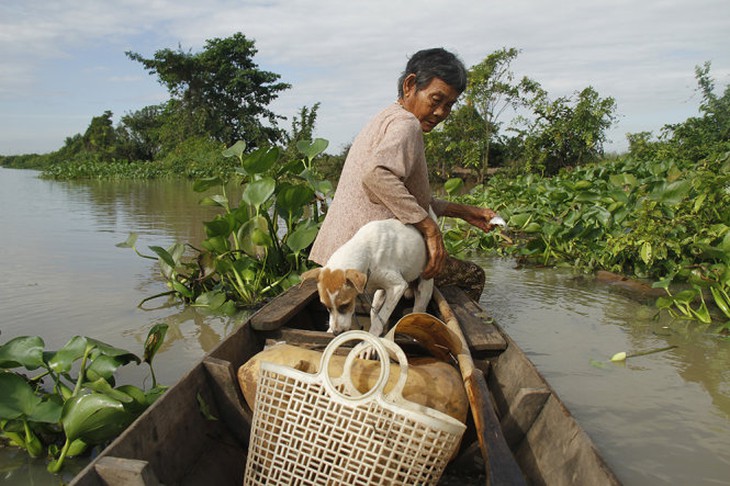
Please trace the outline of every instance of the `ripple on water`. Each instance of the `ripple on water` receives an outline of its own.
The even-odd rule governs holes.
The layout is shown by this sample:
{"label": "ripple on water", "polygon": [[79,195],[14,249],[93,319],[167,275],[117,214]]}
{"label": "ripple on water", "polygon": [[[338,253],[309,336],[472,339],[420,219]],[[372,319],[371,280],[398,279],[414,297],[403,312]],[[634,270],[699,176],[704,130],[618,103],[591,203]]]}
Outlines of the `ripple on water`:
{"label": "ripple on water", "polygon": [[[486,268],[487,281],[481,301],[487,310],[525,351],[596,443],[603,455],[625,484],[726,484],[730,473],[730,371],[730,342],[720,340],[700,327],[683,321],[655,320],[657,312],[653,305],[629,299],[626,295],[587,276],[574,276],[568,270],[519,268],[511,260],[490,258],[478,261]],[[609,358],[618,351],[638,352],[672,345],[678,347],[665,352],[631,358],[623,363],[610,363]]]}

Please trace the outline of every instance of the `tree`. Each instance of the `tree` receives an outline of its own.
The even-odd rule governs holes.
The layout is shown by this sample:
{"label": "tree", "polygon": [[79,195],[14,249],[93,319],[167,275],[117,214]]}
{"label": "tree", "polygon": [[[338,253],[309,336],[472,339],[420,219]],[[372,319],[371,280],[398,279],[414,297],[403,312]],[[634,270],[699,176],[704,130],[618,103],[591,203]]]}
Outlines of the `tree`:
{"label": "tree", "polygon": [[92,118],[89,126],[82,137],[83,145],[84,149],[88,152],[97,155],[102,160],[109,160],[114,157],[116,148],[116,134],[112,120],[113,113],[108,110],[101,115]]}
{"label": "tree", "polygon": [[306,106],[302,106],[299,111],[299,114],[294,116],[292,120],[292,127],[290,133],[284,135],[286,146],[284,156],[286,160],[292,160],[302,156],[296,146],[298,142],[312,142],[318,111],[321,103],[317,102],[310,108]]}
{"label": "tree", "polygon": [[536,86],[535,82],[526,77],[516,83],[514,74],[509,67],[521,51],[514,48],[503,48],[490,54],[481,62],[472,67],[469,71],[469,82],[466,93],[466,104],[479,114],[481,127],[481,135],[478,142],[480,153],[479,161],[475,166],[478,172],[479,181],[482,181],[490,162],[490,149],[499,129],[499,119],[508,107],[516,108],[522,104],[525,92],[529,92]]}
{"label": "tree", "polygon": [[681,123],[665,125],[662,130],[659,144],[666,156],[694,162],[698,162],[715,153],[723,153],[730,150],[730,85],[726,86],[722,96],[718,96],[715,92],[715,82],[710,74],[711,66],[710,62],[706,62],[701,66],[696,66],[695,73],[698,85],[697,90],[703,98],[698,111],[703,115],[699,117],[691,117]]}
{"label": "tree", "polygon": [[129,58],[139,62],[152,74],[156,74],[160,83],[167,88],[172,97],[166,106],[166,124],[174,126],[173,131],[180,137],[207,135],[230,146],[237,140],[243,140],[251,148],[278,141],[281,137],[281,132],[277,127],[277,120],[281,118],[268,109],[268,105],[278,97],[278,93],[289,88],[290,84],[279,82],[280,76],[272,72],[260,70],[253,58],[257,52],[252,41],[239,32],[225,39],[216,38],[207,40],[202,51],[194,54],[189,51],[165,49],[156,51],[151,60],[131,51],[125,52]]}
{"label": "tree", "polygon": [[164,124],[164,118],[165,104],[161,105],[153,105],[145,107],[135,112],[123,116],[118,130],[124,133],[124,137],[118,137],[118,138],[127,140],[130,146],[130,160],[154,160],[157,155],[163,150],[162,129]]}
{"label": "tree", "polygon": [[444,123],[425,137],[426,154],[429,164],[431,176],[444,180],[453,176],[453,171],[457,165],[466,168],[480,168],[484,150],[483,127],[483,121],[479,114],[472,105],[463,105],[454,110]]}
{"label": "tree", "polygon": [[514,128],[523,143],[523,158],[528,170],[536,169],[549,175],[555,174],[562,167],[579,165],[593,161],[603,155],[603,145],[606,139],[606,130],[611,127],[615,120],[616,103],[612,97],[603,98],[590,86],[575,94],[575,100],[570,97],[561,97],[551,102],[546,91],[541,88],[534,89],[532,98],[526,102],[534,115],[529,119],[523,116],[518,117],[518,122],[525,126],[525,129]]}

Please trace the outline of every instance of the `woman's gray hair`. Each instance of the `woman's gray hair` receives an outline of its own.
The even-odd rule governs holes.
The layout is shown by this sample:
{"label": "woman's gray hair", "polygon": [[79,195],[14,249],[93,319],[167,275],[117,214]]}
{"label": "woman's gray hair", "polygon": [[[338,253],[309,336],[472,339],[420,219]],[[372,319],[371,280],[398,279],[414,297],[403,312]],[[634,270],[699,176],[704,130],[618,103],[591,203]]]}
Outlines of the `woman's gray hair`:
{"label": "woman's gray hair", "polygon": [[416,74],[416,89],[420,90],[429,85],[433,78],[439,78],[460,94],[466,89],[467,81],[467,71],[462,61],[454,54],[442,48],[433,48],[417,51],[408,61],[405,70],[401,75],[398,82],[398,97],[403,98],[403,83],[410,74]]}

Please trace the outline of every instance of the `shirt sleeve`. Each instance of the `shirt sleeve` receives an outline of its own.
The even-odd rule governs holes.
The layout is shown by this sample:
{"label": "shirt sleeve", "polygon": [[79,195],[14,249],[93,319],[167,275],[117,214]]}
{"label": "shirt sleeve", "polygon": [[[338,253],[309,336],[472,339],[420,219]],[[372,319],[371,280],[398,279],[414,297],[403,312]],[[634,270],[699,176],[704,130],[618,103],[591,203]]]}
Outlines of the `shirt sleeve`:
{"label": "shirt sleeve", "polygon": [[423,151],[422,142],[418,143],[420,132],[414,133],[413,129],[420,130],[420,126],[405,122],[394,123],[389,126],[373,151],[373,159],[366,165],[363,177],[363,187],[371,202],[385,206],[399,220],[407,224],[413,224],[421,221],[429,215],[418,203],[416,199],[409,191],[404,183],[414,169],[414,165],[419,161],[418,153]]}
{"label": "shirt sleeve", "polygon": [[445,211],[446,207],[450,202],[436,198],[432,198],[430,204],[435,214],[439,217],[443,216]]}

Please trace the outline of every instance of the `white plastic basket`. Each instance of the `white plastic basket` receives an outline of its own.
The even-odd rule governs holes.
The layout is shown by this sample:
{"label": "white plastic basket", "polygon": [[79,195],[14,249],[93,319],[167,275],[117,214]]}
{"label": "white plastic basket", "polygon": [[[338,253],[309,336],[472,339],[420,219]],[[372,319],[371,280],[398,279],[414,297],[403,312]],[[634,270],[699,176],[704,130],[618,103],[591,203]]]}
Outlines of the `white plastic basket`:
{"label": "white plastic basket", "polygon": [[[459,421],[439,411],[406,400],[401,396],[408,369],[406,356],[398,345],[362,331],[350,331],[335,337],[323,353],[319,373],[312,375],[281,365],[265,362],[261,366],[244,480],[244,485],[351,485],[436,484],[458,445],[466,427]],[[351,371],[358,355],[372,346],[380,360],[380,375],[375,386],[363,394],[359,393],[352,382]],[[362,341],[347,355],[341,377],[333,378],[328,373],[329,362],[337,348],[349,341]],[[391,392],[383,393],[390,373],[389,351],[394,354],[400,365],[399,380]]]}

